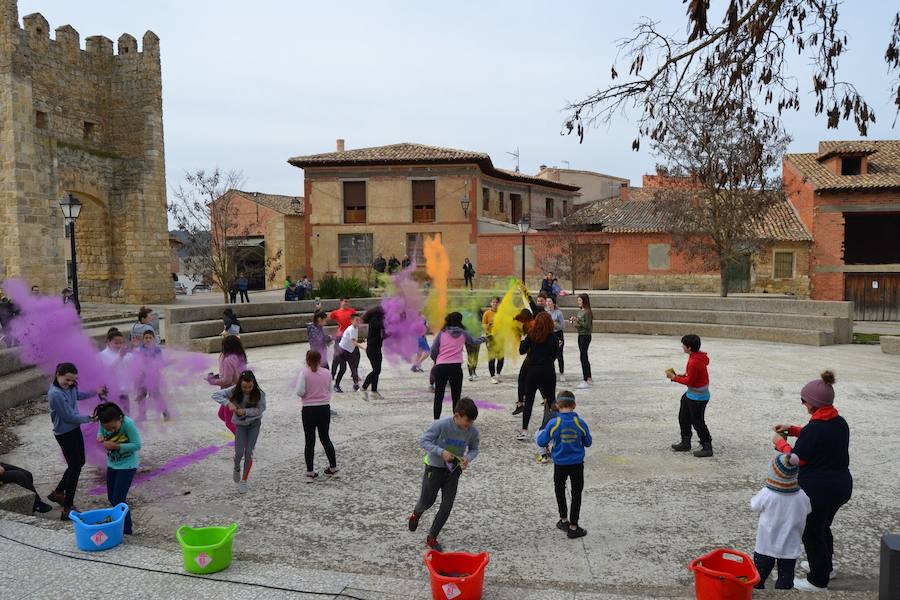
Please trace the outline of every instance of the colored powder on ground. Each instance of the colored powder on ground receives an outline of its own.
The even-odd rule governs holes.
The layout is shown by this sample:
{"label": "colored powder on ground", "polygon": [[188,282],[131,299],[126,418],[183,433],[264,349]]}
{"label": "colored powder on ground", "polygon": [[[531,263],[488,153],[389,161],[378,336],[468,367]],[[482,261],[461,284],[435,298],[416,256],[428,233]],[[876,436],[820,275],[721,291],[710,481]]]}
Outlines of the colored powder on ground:
{"label": "colored powder on ground", "polygon": [[418,351],[418,339],[427,332],[422,312],[426,302],[413,275],[417,266],[413,263],[410,267],[392,276],[392,295],[382,300],[382,307],[385,313],[385,338],[383,344],[383,352],[386,358],[410,362]]}
{"label": "colored powder on ground", "polygon": [[430,329],[434,333],[440,330],[443,326],[447,312],[448,300],[449,259],[439,235],[425,239],[424,246],[424,253],[426,261],[426,271],[432,282],[432,288],[426,306],[425,312]]}
{"label": "colored powder on ground", "polygon": [[[503,410],[507,408],[502,405],[485,400],[473,399],[473,401],[478,408],[486,410],[499,411]],[[444,404],[452,404],[452,399],[450,395],[445,395]]]}
{"label": "colored powder on ground", "polygon": [[493,343],[496,348],[501,351],[507,360],[518,361],[519,347],[522,335],[522,328],[520,323],[514,319],[527,304],[517,280],[511,280],[508,289],[502,298],[493,322]]}

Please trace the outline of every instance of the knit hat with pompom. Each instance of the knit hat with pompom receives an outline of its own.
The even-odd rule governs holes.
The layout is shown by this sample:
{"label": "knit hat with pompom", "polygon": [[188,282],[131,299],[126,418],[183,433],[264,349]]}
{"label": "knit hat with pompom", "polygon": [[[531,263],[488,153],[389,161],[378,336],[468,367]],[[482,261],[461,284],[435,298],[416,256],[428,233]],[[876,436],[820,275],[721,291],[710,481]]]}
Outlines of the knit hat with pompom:
{"label": "knit hat with pompom", "polygon": [[835,376],[833,371],[825,370],[818,379],[810,382],[803,387],[801,391],[801,399],[807,403],[815,407],[831,406],[834,402],[835,395],[833,386],[835,382]]}

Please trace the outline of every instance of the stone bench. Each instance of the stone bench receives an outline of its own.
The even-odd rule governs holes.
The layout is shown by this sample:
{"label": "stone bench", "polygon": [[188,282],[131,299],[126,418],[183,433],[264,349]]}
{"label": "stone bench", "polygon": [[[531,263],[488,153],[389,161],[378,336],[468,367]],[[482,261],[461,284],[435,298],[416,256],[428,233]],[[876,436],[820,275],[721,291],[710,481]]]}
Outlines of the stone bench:
{"label": "stone bench", "polygon": [[882,335],[880,338],[881,349],[883,353],[895,355],[900,355],[900,336],[886,336]]}
{"label": "stone bench", "polygon": [[0,483],[0,510],[29,516],[33,514],[35,494],[17,485],[11,484]]}
{"label": "stone bench", "polygon": [[47,393],[50,381],[37,368],[22,364],[19,360],[18,351],[14,348],[0,349],[0,410],[6,410]]}
{"label": "stone bench", "polygon": [[724,338],[739,339],[818,346],[830,345],[834,343],[832,333],[811,330],[735,325],[723,325],[711,323],[689,323],[650,321],[622,321],[594,320],[593,331],[598,333],[660,335],[680,337],[688,333],[698,334],[701,338]]}

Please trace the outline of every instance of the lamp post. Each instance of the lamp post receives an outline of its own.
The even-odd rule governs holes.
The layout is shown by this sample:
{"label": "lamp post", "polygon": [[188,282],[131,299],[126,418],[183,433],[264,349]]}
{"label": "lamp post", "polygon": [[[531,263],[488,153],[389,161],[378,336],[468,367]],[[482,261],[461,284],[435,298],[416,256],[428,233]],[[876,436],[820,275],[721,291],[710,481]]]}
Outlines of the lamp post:
{"label": "lamp post", "polygon": [[65,222],[69,230],[72,270],[72,280],[73,302],[78,313],[80,314],[80,304],[78,288],[77,271],[76,243],[75,236],[75,223],[80,214],[82,203],[73,195],[70,193],[58,201],[64,216]]}
{"label": "lamp post", "polygon": [[464,213],[464,217],[468,218],[468,210],[470,206],[471,201],[467,193],[460,199],[460,203]]}
{"label": "lamp post", "polygon": [[525,266],[526,238],[527,233],[530,227],[530,221],[527,215],[526,215],[521,218],[517,224],[518,229],[522,236],[521,255],[521,280],[525,286]]}

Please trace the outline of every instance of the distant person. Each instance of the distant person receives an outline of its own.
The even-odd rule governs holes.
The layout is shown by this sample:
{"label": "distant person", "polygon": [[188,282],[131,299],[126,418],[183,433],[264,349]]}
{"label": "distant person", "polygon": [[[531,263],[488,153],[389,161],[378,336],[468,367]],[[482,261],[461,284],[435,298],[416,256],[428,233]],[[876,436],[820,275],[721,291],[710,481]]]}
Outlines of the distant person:
{"label": "distant person", "polygon": [[358,338],[361,321],[361,315],[355,312],[350,319],[350,324],[341,335],[338,345],[340,349],[340,355],[335,359],[339,362],[338,369],[334,383],[334,391],[338,393],[344,393],[340,386],[341,380],[349,365],[352,379],[354,393],[360,389],[359,381],[358,368],[360,360],[360,347],[365,349],[365,345],[359,342]]}
{"label": "distant person", "polygon": [[488,368],[490,376],[490,380],[492,384],[499,384],[502,370],[504,366],[504,349],[501,343],[495,340],[494,335],[494,322],[501,299],[496,296],[490,301],[490,308],[483,313],[482,318],[482,322],[483,332],[486,337],[486,343],[488,350]]}
{"label": "distant person", "polygon": [[288,275],[285,280],[284,284],[284,288],[287,289],[292,287],[296,284],[292,281],[292,278]]}
{"label": "distant person", "polygon": [[403,259],[401,263],[401,267],[405,270],[411,266],[412,262],[409,256],[407,254]]}
{"label": "distant person", "polygon": [[243,272],[237,280],[238,292],[239,290],[240,298],[241,303],[247,302],[248,303],[250,302],[248,293],[249,287],[249,283],[246,276]]}
{"label": "distant person", "polygon": [[540,290],[538,291],[545,293],[549,297],[552,293],[552,288],[554,276],[553,272],[548,272],[545,277],[541,282]]}
{"label": "distant person", "polygon": [[313,292],[313,282],[305,275],[298,284],[298,299],[303,300],[311,297]]}
{"label": "distant person", "polygon": [[30,289],[32,295],[40,295],[40,286],[36,285],[32,285]]}
{"label": "distant person", "polygon": [[232,281],[228,289],[229,301],[232,305],[237,302],[238,288],[236,281]]}
{"label": "distant person", "polygon": [[74,299],[74,294],[72,288],[67,287],[62,290],[61,295],[64,304],[73,303]]}
{"label": "distant person", "polygon": [[396,256],[392,255],[388,263],[387,267],[388,273],[392,274],[398,271],[400,267],[400,263]]}
{"label": "distant person", "polygon": [[554,334],[558,342],[558,348],[557,359],[559,370],[558,380],[565,383],[564,364],[564,347],[565,343],[564,328],[566,321],[562,312],[558,307],[554,297],[549,297],[545,303],[546,311],[552,319],[554,324]]}
{"label": "distant person", "polygon": [[463,264],[464,286],[469,289],[472,290],[474,286],[473,283],[475,274],[475,270],[474,265],[470,262],[469,258],[465,258]]}
{"label": "distant person", "polygon": [[380,274],[384,274],[387,268],[387,262],[381,253],[378,254],[373,262],[373,268],[376,272]]}
{"label": "distant person", "polygon": [[671,381],[687,386],[686,392],[682,395],[678,417],[681,433],[681,443],[671,445],[672,449],[679,452],[690,451],[691,447],[692,429],[696,430],[702,448],[692,454],[698,458],[714,456],[710,433],[705,421],[705,413],[710,399],[708,367],[710,361],[706,353],[701,351],[701,338],[694,334],[688,334],[681,338],[683,352],[689,355],[685,374],[677,374],[672,370],[667,371],[666,375]]}
{"label": "distant person", "polygon": [[590,387],[593,383],[591,365],[588,354],[588,349],[592,340],[593,316],[592,310],[590,304],[590,297],[586,294],[579,294],[577,298],[578,313],[569,318],[569,322],[575,326],[577,334],[577,341],[579,350],[583,381],[577,385],[577,389],[585,389]]}
{"label": "distant person", "polygon": [[285,289],[284,296],[285,301],[298,301],[298,286],[293,282],[291,282],[290,286]]}
{"label": "distant person", "polygon": [[[369,360],[371,368],[362,385],[363,396],[365,400],[382,400],[383,396],[378,391],[379,378],[382,370],[383,355],[382,350],[385,333],[385,311],[380,304],[370,309],[363,315],[362,321],[369,326],[366,342],[366,354]],[[371,387],[371,393],[367,390]]]}
{"label": "distant person", "polygon": [[[340,341],[341,337],[346,329],[350,326],[351,318],[358,312],[350,304],[349,298],[345,297],[341,297],[339,303],[339,308],[327,314],[329,319],[335,321],[338,325],[336,340]],[[336,376],[337,370],[340,365],[340,355],[342,351],[340,344],[336,344],[334,350],[331,367],[332,379]]]}
{"label": "distant person", "polygon": [[155,329],[152,324],[152,322],[156,316],[152,309],[142,306],[137,313],[137,322],[133,324],[130,331],[129,340],[133,346],[139,346],[142,342],[144,333],[148,331],[152,331],[157,339],[156,340],[159,344],[159,339]]}
{"label": "distant person", "polygon": [[551,296],[555,299],[560,296],[564,294],[560,284],[558,278],[554,278],[551,285],[551,289],[552,293]]}
{"label": "distant person", "polygon": [[239,336],[241,332],[241,324],[233,310],[229,308],[223,310],[223,315],[222,319],[223,323],[223,330],[221,335],[226,336],[230,335],[235,336]]}

